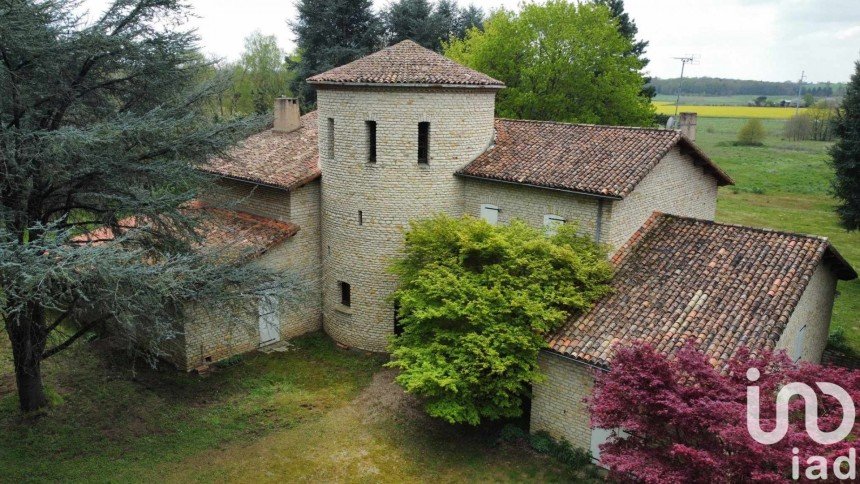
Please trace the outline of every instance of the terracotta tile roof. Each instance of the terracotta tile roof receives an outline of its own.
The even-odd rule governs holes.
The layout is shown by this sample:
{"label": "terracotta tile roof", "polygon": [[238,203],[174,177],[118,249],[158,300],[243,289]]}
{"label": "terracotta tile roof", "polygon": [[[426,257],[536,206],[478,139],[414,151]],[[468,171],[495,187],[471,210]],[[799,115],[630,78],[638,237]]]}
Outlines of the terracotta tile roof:
{"label": "terracotta tile roof", "polygon": [[[223,249],[229,255],[259,255],[295,235],[299,229],[297,225],[241,212],[206,206],[198,202],[192,202],[186,211],[192,215],[195,210],[204,217],[197,228],[203,239],[199,245],[200,248]],[[114,230],[106,226],[71,239],[73,243],[86,244],[92,243],[99,244],[113,240],[115,236]],[[118,225],[123,231],[135,229],[142,225],[139,217],[129,217],[119,221]]]}
{"label": "terracotta tile roof", "polygon": [[690,340],[709,355],[715,365],[734,355],[743,345],[755,352],[774,348],[814,271],[824,259],[840,278],[853,279],[858,275],[824,238],[717,223],[656,213],[612,259],[617,269],[612,283],[614,292],[601,300],[586,314],[574,317],[547,340],[553,351],[599,366],[608,366],[615,343],[647,342],[660,351],[671,354]]}
{"label": "terracotta tile roof", "polygon": [[311,84],[365,84],[406,85],[435,85],[500,88],[505,87],[503,83],[484,74],[466,67],[437,53],[422,47],[409,39],[347,64],[308,78],[307,82]]}
{"label": "terracotta tile roof", "polygon": [[242,212],[210,207],[203,207],[209,216],[201,225],[200,229],[204,236],[203,247],[227,247],[238,252],[247,253],[258,255],[282,243],[299,232],[299,226],[292,223],[280,221]]}
{"label": "terracotta tile roof", "polygon": [[694,156],[695,160],[715,175],[720,185],[733,184],[732,180],[679,131],[655,129],[589,125],[536,121],[496,119],[496,143],[457,173],[458,175],[621,198],[629,194],[634,188],[656,165],[670,149],[677,145]]}
{"label": "terracotta tile roof", "polygon": [[251,136],[229,152],[228,157],[211,160],[202,170],[224,176],[289,190],[299,187],[320,177],[321,171],[319,166],[317,113],[314,111],[301,117],[301,127],[293,132],[286,133],[276,132],[270,129]]}

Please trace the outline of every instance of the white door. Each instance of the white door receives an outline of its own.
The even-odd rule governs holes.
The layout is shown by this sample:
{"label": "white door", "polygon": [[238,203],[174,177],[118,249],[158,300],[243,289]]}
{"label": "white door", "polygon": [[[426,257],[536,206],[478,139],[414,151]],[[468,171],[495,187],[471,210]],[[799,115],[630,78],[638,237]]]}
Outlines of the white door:
{"label": "white door", "polygon": [[496,225],[498,221],[498,216],[500,209],[496,206],[488,204],[483,204],[485,205],[481,205],[480,215],[483,220],[485,220],[492,225]]}
{"label": "white door", "polygon": [[280,327],[278,298],[273,295],[265,295],[260,298],[258,309],[260,340],[261,345],[271,344],[280,340]]}

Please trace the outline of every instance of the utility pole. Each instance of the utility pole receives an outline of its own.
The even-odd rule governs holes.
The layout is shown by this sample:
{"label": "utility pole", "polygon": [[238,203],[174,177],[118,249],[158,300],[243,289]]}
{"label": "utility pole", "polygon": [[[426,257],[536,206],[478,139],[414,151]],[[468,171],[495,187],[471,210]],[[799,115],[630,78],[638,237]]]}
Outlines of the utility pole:
{"label": "utility pole", "polygon": [[798,92],[796,102],[796,116],[799,112],[799,107],[803,82],[805,75],[805,70],[803,70],[801,75],[798,86]]}
{"label": "utility pole", "polygon": [[690,56],[678,57],[673,58],[682,62],[681,74],[679,80],[679,85],[678,85],[676,101],[674,117],[673,118],[676,129],[678,125],[678,114],[683,81],[685,68],[686,64],[694,62],[695,56],[689,55]]}

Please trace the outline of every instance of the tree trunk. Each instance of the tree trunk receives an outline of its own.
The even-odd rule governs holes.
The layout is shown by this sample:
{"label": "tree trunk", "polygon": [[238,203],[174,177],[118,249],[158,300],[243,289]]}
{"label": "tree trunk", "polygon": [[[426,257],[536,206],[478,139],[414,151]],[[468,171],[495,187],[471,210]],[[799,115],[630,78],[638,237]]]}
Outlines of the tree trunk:
{"label": "tree trunk", "polygon": [[30,303],[25,311],[18,312],[5,324],[12,346],[15,373],[21,412],[30,413],[39,411],[48,406],[41,375],[41,359],[45,348],[47,331],[45,311],[37,305]]}

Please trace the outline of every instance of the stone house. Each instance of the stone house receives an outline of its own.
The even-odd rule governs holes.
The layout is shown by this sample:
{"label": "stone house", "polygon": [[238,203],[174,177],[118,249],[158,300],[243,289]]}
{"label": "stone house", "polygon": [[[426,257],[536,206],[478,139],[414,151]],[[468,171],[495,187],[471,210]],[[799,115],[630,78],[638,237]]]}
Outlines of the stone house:
{"label": "stone house", "polygon": [[210,204],[297,227],[293,235],[268,248],[260,262],[300,275],[308,289],[298,305],[266,303],[257,314],[227,315],[254,329],[225,337],[213,323],[187,327],[184,368],[194,368],[233,354],[320,328],[342,345],[370,351],[385,352],[388,338],[397,332],[395,309],[388,300],[398,281],[386,270],[403,247],[403,232],[410,221],[440,213],[477,216],[498,224],[517,218],[539,227],[569,222],[613,250],[615,293],[598,302],[588,314],[576,316],[549,339],[540,361],[550,378],[534,390],[532,430],[544,430],[587,448],[602,435],[591,429],[580,399],[590,391],[594,371],[608,368],[613,342],[645,340],[670,353],[691,338],[719,363],[744,345],[758,351],[783,347],[802,359],[818,361],[826,339],[837,280],[857,276],[825,238],[713,223],[718,188],[733,181],[695,145],[695,116],[685,116],[681,131],[494,119],[495,96],[504,84],[406,40],[374,54],[308,79],[318,90],[318,110],[300,117],[295,100],[277,100],[274,127],[249,138],[226,159],[212,161],[205,169],[219,176],[222,190],[207,197]]}

